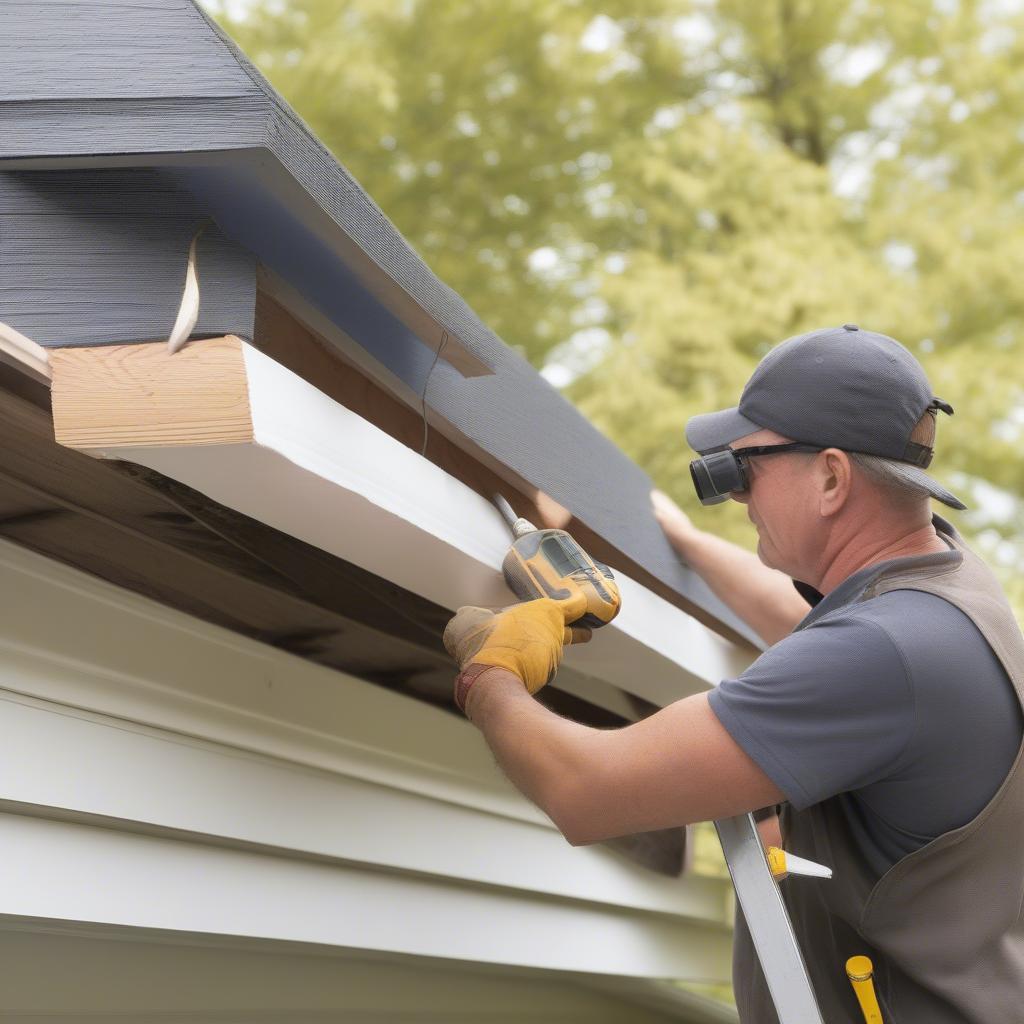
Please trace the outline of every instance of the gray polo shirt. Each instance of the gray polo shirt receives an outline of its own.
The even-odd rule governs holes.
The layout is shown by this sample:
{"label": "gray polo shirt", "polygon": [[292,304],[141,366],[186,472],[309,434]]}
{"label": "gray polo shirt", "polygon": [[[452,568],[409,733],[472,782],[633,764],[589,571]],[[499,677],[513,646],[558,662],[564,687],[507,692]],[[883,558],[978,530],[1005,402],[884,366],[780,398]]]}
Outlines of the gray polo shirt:
{"label": "gray polo shirt", "polygon": [[[877,574],[906,560],[896,559],[861,569],[824,597],[804,586],[798,587],[815,605],[791,634],[768,649],[738,678],[725,680],[709,696],[711,707],[731,736],[774,782],[798,810],[838,796],[865,858],[879,876],[901,857],[976,816],[1005,778],[1020,746],[1024,721],[1010,680],[980,632],[963,612],[941,597],[917,591],[892,591],[858,603],[857,599]],[[954,549],[929,556],[938,565],[961,558]],[[952,526],[935,516],[938,533],[954,534]]]}

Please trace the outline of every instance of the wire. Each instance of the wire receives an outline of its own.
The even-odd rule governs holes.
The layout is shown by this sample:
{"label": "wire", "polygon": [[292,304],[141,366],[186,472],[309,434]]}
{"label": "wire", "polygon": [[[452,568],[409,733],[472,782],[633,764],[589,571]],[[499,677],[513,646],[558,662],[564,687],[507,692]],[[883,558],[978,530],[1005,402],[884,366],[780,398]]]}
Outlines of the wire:
{"label": "wire", "polygon": [[423,438],[421,456],[426,457],[429,430],[427,414],[426,395],[429,382],[448,338],[448,332],[443,330],[440,343],[434,355],[433,361],[425,378],[421,396],[421,406],[423,425]]}
{"label": "wire", "polygon": [[515,524],[519,518],[511,507],[507,500],[499,493],[492,495],[492,500],[505,519],[510,528],[514,528]]}
{"label": "wire", "polygon": [[196,263],[197,259],[197,245],[207,226],[213,222],[208,218],[201,222],[191,239],[188,251],[185,281],[179,309],[170,335],[167,342],[167,350],[169,354],[174,354],[186,344],[198,320],[200,304],[200,294]]}

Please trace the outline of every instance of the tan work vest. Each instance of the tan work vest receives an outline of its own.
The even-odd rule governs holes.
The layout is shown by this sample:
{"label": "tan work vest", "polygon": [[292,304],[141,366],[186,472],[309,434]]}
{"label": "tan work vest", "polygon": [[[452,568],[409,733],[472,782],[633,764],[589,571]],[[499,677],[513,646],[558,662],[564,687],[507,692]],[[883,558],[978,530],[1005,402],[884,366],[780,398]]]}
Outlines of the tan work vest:
{"label": "tan work vest", "polygon": [[[885,1024],[1024,1024],[1024,773],[1021,749],[997,793],[972,821],[939,837],[901,859],[877,881],[857,851],[836,797],[799,812],[784,807],[781,823],[785,849],[834,868],[832,881],[792,877],[780,883],[826,1024],[864,1024],[845,971],[845,960],[856,953],[869,956],[874,963],[875,983]],[[987,566],[958,537],[944,534],[963,558],[937,566],[916,558],[905,560],[870,583],[859,601],[896,589],[919,590],[945,598],[969,616],[1002,663],[1024,708],[1024,639],[999,584]],[[742,916],[737,915],[733,982],[742,1024],[779,1024]]]}

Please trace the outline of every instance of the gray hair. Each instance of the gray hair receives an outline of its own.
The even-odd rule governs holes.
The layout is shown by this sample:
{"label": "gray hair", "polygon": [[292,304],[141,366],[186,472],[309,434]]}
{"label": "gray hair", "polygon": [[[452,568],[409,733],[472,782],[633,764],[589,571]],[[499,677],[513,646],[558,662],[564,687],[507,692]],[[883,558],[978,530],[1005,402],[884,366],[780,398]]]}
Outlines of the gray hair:
{"label": "gray hair", "polygon": [[906,472],[907,465],[898,461],[868,454],[848,452],[849,458],[867,477],[870,481],[881,489],[893,500],[901,504],[930,497],[930,491]]}

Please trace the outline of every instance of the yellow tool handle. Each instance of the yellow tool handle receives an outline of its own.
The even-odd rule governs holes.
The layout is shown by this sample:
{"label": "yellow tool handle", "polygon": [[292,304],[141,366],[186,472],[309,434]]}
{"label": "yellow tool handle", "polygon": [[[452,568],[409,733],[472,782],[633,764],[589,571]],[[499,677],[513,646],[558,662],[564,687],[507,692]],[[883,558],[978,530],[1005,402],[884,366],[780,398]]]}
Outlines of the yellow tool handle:
{"label": "yellow tool handle", "polygon": [[769,846],[765,852],[769,867],[774,877],[778,879],[787,874],[810,876],[828,879],[832,877],[832,870],[825,866],[787,852],[779,847]]}
{"label": "yellow tool handle", "polygon": [[786,874],[788,870],[785,851],[777,846],[769,846],[766,851],[766,855],[771,872],[774,877],[778,878]]}
{"label": "yellow tool handle", "polygon": [[848,959],[846,963],[846,972],[858,1001],[866,1024],[884,1024],[873,983],[873,966],[871,961],[867,956],[859,955]]}

